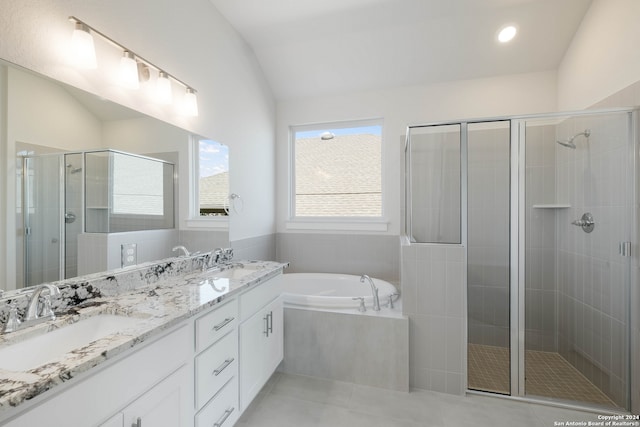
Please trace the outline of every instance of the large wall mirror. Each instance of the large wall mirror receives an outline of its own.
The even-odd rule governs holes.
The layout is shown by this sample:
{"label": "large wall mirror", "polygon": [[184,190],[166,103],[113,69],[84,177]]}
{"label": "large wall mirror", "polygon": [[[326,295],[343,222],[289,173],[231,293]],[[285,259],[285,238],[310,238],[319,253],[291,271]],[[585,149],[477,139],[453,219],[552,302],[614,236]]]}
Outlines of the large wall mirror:
{"label": "large wall mirror", "polygon": [[[210,222],[212,215],[225,216],[225,202],[228,198],[228,148],[221,143],[213,143],[223,155],[215,157],[214,174],[198,172],[200,141],[207,140],[175,126],[0,60],[1,75],[0,100],[6,108],[0,110],[6,120],[5,140],[7,197],[0,202],[1,208],[8,213],[6,228],[6,279],[0,283],[0,289],[9,290],[121,267],[119,252],[122,245],[136,244],[138,263],[175,256],[171,250],[174,245],[193,243],[198,250],[207,250],[228,241],[228,227],[217,227],[211,232],[180,230],[179,222],[206,214]],[[198,187],[208,189],[206,203],[199,201]]]}

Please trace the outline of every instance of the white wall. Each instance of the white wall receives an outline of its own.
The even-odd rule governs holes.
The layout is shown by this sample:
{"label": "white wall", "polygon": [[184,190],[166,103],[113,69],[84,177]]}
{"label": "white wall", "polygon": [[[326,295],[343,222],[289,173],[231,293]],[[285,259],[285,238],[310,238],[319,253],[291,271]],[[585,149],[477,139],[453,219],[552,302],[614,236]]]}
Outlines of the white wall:
{"label": "white wall", "polygon": [[637,53],[640,30],[638,23],[640,16],[640,3],[636,0],[594,0],[579,28],[558,69],[558,105],[560,110],[573,110],[586,108],[640,80],[640,57]]}
{"label": "white wall", "polygon": [[428,86],[408,87],[322,98],[304,99],[279,102],[277,114],[277,232],[286,232],[286,221],[288,217],[289,147],[289,126],[296,125],[371,118],[384,118],[383,145],[383,175],[384,211],[389,223],[387,234],[400,235],[400,213],[401,147],[404,142],[403,136],[407,125],[445,120],[556,111],[556,72],[543,72],[446,83]]}
{"label": "white wall", "polygon": [[[122,0],[103,2],[80,0],[0,0],[0,58],[12,62],[225,144],[231,147],[230,183],[231,191],[241,195],[245,204],[244,212],[231,219],[233,240],[268,234],[274,232],[274,136],[275,106],[273,97],[252,51],[208,0],[184,0],[179,2],[146,0],[133,2]],[[140,93],[119,88],[112,79],[120,53],[98,44],[100,68],[84,72],[69,65],[67,48],[73,26],[67,19],[72,14],[191,85],[198,91],[199,118],[185,119],[169,108],[160,108]]]}

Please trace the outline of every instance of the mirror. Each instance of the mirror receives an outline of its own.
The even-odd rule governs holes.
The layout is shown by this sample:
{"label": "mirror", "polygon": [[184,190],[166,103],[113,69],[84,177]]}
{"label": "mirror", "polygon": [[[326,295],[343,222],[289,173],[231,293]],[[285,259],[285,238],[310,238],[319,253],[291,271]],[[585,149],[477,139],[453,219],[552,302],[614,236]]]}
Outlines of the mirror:
{"label": "mirror", "polygon": [[[6,290],[124,267],[120,251],[135,249],[134,264],[177,256],[171,249],[176,245],[183,245],[193,251],[229,246],[227,220],[222,216],[215,216],[221,225],[182,231],[180,225],[189,219],[191,228],[198,218],[190,218],[191,194],[198,194],[198,187],[207,187],[210,191],[224,193],[210,199],[226,201],[228,196],[228,148],[218,143],[227,157],[216,157],[216,169],[224,179],[213,179],[208,175],[206,183],[200,184],[197,172],[198,141],[203,139],[175,126],[0,60],[0,75],[6,76],[7,87],[0,87],[0,102],[5,102],[6,108],[0,112],[6,115],[6,152],[9,159],[15,158],[15,163],[7,162],[3,169],[8,185],[8,196],[0,204],[4,212],[13,213],[6,220],[6,279],[0,282],[0,289]],[[112,165],[119,167],[116,194],[112,194],[108,207],[112,215],[120,220],[120,226],[106,234],[104,226],[91,226],[89,216],[104,215],[96,209],[84,215],[83,204],[96,196],[95,181],[83,179],[88,169],[86,152],[104,152],[111,149]],[[132,199],[140,206],[145,205],[134,193],[141,177],[132,175],[141,169],[140,156],[156,159],[157,167],[149,167],[145,175],[150,182],[163,181],[165,186],[175,178],[173,194],[162,199],[156,184],[153,195],[156,210],[167,209],[166,198],[173,197],[175,208],[170,220],[163,219],[157,229],[131,231],[130,223],[122,223],[121,219],[132,212]],[[40,192],[44,195],[38,207],[46,212],[40,224],[25,224],[24,210],[34,209],[34,201],[24,192],[22,178],[33,179],[35,166],[48,171],[47,180],[57,185]],[[54,231],[41,233],[33,227],[45,226]],[[161,219],[151,213],[143,221],[157,221]],[[65,184],[74,188],[73,193],[60,190]],[[138,156],[115,155],[114,152],[127,152]],[[224,206],[210,206],[215,210],[224,212]],[[163,165],[175,164],[172,172]],[[157,179],[150,179],[151,172],[159,174]],[[191,153],[195,153],[196,157],[192,162]],[[58,212],[62,220],[56,220]]]}

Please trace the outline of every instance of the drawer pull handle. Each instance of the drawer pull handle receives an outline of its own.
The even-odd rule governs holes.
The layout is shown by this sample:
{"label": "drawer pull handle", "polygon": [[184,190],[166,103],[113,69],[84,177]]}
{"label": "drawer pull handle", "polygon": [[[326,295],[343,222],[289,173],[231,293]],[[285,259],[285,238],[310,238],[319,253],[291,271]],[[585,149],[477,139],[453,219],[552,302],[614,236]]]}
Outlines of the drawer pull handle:
{"label": "drawer pull handle", "polygon": [[230,409],[225,410],[224,414],[223,415],[217,422],[213,424],[213,427],[221,427],[234,410],[236,408],[231,407]]}
{"label": "drawer pull handle", "polygon": [[213,328],[213,330],[217,332],[218,331],[230,323],[236,318],[233,317],[228,317],[230,318],[225,318],[222,322],[217,325],[216,324]]}
{"label": "drawer pull handle", "polygon": [[214,375],[217,376],[225,369],[234,361],[234,358],[228,358],[216,369],[213,372]]}

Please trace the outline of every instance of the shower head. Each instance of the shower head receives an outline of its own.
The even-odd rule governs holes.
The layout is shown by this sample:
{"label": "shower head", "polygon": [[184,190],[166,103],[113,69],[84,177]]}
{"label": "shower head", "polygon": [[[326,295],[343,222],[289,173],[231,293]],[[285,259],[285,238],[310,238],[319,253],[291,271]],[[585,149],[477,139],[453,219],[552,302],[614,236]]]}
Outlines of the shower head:
{"label": "shower head", "polygon": [[572,137],[565,141],[557,140],[556,143],[559,143],[558,144],[572,149],[576,149],[576,147],[575,143],[573,143],[574,139],[579,136],[584,136],[588,139],[591,133],[590,129],[585,129],[584,131],[574,135]]}
{"label": "shower head", "polygon": [[557,140],[556,143],[565,147],[572,149],[576,149],[576,145],[570,140],[566,141],[563,141]]}

